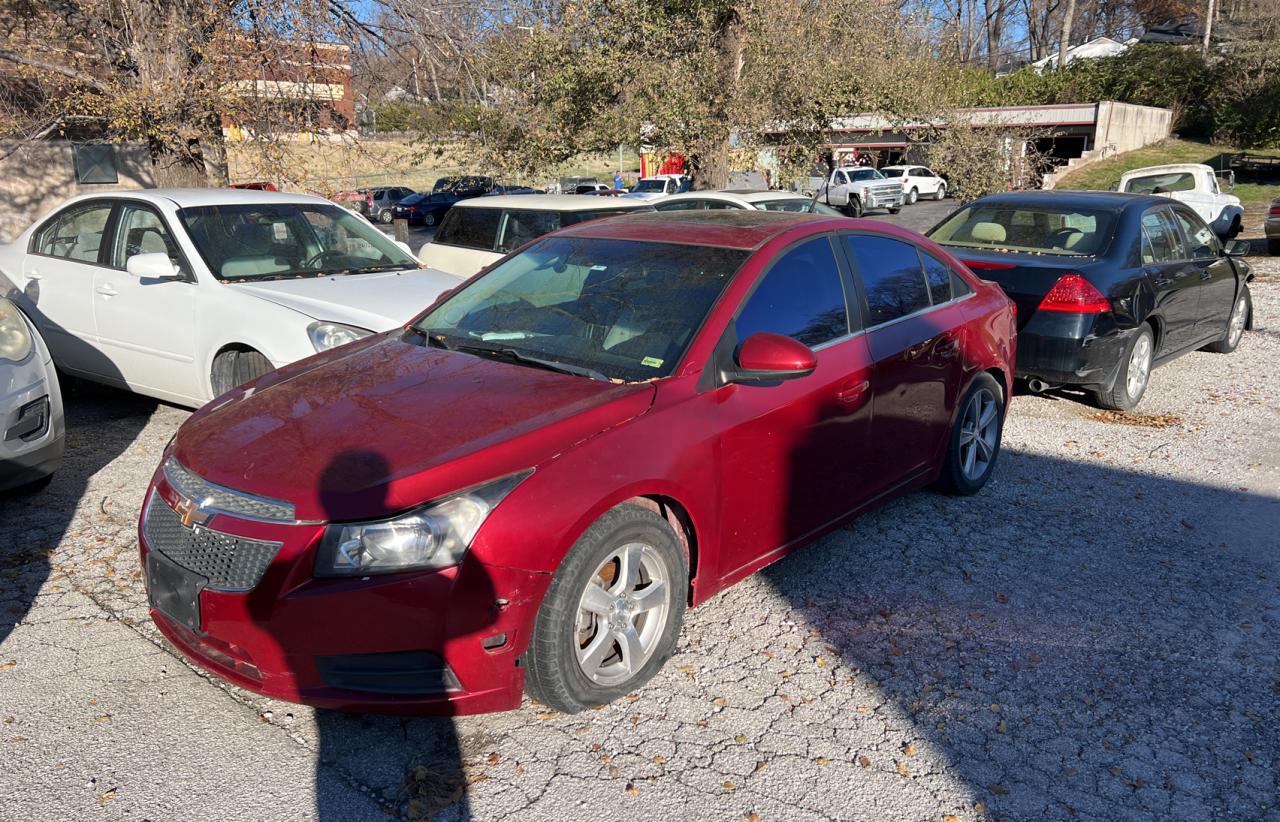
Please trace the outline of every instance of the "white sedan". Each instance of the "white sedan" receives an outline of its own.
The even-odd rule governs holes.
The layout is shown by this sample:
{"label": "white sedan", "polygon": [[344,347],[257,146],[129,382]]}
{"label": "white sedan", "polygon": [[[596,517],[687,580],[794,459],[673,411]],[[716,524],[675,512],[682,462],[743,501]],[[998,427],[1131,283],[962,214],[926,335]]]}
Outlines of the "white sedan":
{"label": "white sedan", "polygon": [[318,197],[252,191],[213,189],[158,189],[76,197],[44,217],[0,251],[0,271],[19,287],[14,298],[40,329],[58,367],[66,373],[194,407],[270,370],[327,349],[404,324],[442,293],[462,282],[459,277],[421,267],[407,248],[391,241],[364,218]]}
{"label": "white sedan", "polygon": [[904,191],[904,203],[912,204],[924,197],[939,201],[946,197],[947,189],[947,182],[927,167],[916,165],[883,166],[879,170],[885,177],[897,179],[902,183]]}

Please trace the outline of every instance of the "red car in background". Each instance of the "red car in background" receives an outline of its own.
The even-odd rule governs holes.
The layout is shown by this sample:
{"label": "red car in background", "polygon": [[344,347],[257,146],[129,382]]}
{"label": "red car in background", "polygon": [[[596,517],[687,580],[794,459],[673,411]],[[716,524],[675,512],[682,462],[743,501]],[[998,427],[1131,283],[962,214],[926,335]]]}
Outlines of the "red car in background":
{"label": "red car in background", "polygon": [[1010,300],[937,245],[916,234],[883,224],[808,214],[753,211],[676,211],[639,214],[585,223],[540,238],[444,296],[403,330],[379,334],[275,371],[210,403],[187,420],[163,454],[140,521],[141,554],[154,622],[195,663],[252,691],[309,704],[355,710],[467,713],[515,708],[524,692],[561,711],[576,711],[624,696],[651,678],[673,651],[685,611],[778,558],[896,496],[934,483],[960,495],[978,492],[994,470],[1013,370],[1015,319]]}

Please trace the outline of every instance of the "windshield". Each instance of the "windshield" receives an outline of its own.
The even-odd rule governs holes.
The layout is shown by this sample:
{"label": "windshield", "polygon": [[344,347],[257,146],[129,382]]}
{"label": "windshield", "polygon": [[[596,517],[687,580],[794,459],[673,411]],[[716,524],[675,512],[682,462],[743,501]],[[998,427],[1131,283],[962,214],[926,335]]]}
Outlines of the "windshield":
{"label": "windshield", "polygon": [[658,179],[651,179],[647,180],[640,180],[632,190],[634,192],[662,192],[665,190],[666,180]]}
{"label": "windshield", "polygon": [[276,203],[189,207],[179,210],[180,218],[209,270],[221,280],[263,280],[348,274],[419,267],[419,262],[362,218],[336,205],[301,203]]}
{"label": "windshield", "polygon": [[399,205],[406,206],[414,205],[422,202],[432,196],[430,194],[418,192],[408,196],[399,201]]}
{"label": "windshield", "polygon": [[884,179],[883,175],[874,169],[867,168],[848,171],[851,181],[855,182],[871,180]]}
{"label": "windshield", "polygon": [[999,252],[1027,252],[1071,256],[1095,256],[1104,252],[1110,240],[1114,215],[1108,212],[1077,209],[1061,209],[1000,204],[971,206],[961,209],[929,233],[930,238],[943,245],[986,249]]}
{"label": "windshield", "polygon": [[537,360],[591,371],[608,379],[635,381],[668,376],[681,359],[715,301],[748,255],[746,251],[700,246],[570,237],[550,237],[509,258],[465,286],[414,324],[433,344],[485,356],[503,356],[515,363]]}

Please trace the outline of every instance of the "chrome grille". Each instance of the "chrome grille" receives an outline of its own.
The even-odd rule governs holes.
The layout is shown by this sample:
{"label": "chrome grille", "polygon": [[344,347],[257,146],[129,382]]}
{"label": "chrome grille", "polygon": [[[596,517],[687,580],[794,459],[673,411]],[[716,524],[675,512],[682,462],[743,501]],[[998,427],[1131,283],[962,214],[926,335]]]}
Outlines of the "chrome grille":
{"label": "chrome grille", "polygon": [[241,518],[275,522],[294,522],[295,508],[291,503],[254,496],[209,482],[188,470],[173,457],[168,457],[163,466],[163,471],[168,482],[178,493],[196,503],[201,510],[214,513],[225,513]]}
{"label": "chrome grille", "polygon": [[154,493],[148,502],[144,518],[143,531],[149,549],[160,551],[164,556],[186,569],[207,579],[207,590],[242,592],[254,588],[283,543],[257,540],[234,536],[200,526],[186,527],[178,513]]}

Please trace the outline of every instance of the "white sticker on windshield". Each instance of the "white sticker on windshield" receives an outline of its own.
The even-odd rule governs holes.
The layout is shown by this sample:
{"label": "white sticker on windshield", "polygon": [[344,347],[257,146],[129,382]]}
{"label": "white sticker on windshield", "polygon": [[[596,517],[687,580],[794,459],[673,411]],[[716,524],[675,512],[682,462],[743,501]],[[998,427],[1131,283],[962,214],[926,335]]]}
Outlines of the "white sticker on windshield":
{"label": "white sticker on windshield", "polygon": [[607,265],[597,264],[591,266],[589,270],[592,271],[602,271],[607,269]]}
{"label": "white sticker on windshield", "polygon": [[286,240],[288,236],[287,224],[284,222],[273,222],[273,235],[275,240],[280,241]]}

